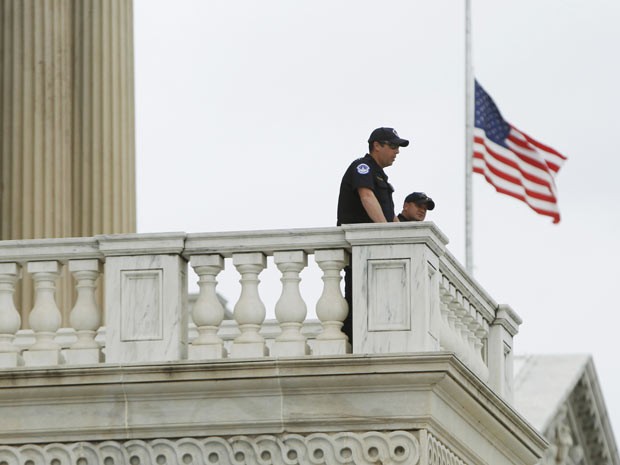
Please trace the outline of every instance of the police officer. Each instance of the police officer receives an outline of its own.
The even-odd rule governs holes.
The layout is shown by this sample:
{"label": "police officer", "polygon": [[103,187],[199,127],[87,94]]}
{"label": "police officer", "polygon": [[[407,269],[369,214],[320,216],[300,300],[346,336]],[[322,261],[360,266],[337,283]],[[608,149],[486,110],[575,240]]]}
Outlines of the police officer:
{"label": "police officer", "polygon": [[[394,190],[388,181],[388,177],[383,169],[392,165],[395,160],[400,148],[409,146],[409,141],[400,137],[395,129],[386,127],[381,127],[372,131],[368,140],[369,146],[369,153],[350,164],[341,181],[337,212],[337,225],[357,223],[382,223],[399,221],[394,212],[394,204],[392,196]],[[343,330],[352,342],[352,281],[351,264],[345,270],[345,298],[349,307],[349,312],[343,324]]]}
{"label": "police officer", "polygon": [[383,169],[393,164],[400,147],[406,147],[410,144],[408,140],[400,138],[397,132],[392,128],[381,127],[373,130],[369,138],[369,153],[365,156],[356,160],[348,167],[341,181],[337,214],[337,225],[356,223],[377,223],[398,221],[395,217],[392,195],[393,190]]}
{"label": "police officer", "polygon": [[427,211],[433,210],[435,207],[435,202],[423,192],[413,192],[406,197],[404,201],[402,212],[397,215],[400,222],[413,221],[424,221],[426,216]]}

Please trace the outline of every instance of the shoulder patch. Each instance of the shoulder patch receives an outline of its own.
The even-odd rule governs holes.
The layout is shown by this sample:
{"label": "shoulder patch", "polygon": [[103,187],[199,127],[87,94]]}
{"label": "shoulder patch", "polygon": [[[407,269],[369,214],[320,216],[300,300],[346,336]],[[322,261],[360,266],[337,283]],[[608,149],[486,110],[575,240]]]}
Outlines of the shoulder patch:
{"label": "shoulder patch", "polygon": [[364,175],[369,173],[370,172],[370,168],[367,164],[363,163],[360,163],[356,168],[357,172]]}

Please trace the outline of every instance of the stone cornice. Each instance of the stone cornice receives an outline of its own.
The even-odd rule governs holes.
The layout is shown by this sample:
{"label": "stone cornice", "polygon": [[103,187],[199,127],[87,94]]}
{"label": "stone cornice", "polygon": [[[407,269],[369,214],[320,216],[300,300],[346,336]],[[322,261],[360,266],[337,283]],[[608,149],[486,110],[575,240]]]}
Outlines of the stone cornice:
{"label": "stone cornice", "polygon": [[452,435],[465,446],[472,431],[481,431],[486,441],[494,441],[517,454],[528,464],[540,454],[545,442],[526,422],[450,353],[370,356],[336,356],[250,360],[227,360],[208,362],[188,362],[48,368],[50,369],[20,368],[0,371],[0,413],[3,418],[21,418],[19,423],[8,422],[0,425],[0,442],[6,444],[36,442],[44,438],[46,442],[73,440],[93,441],[135,437],[144,438],[247,434],[272,434],[285,431],[300,433],[366,430],[397,429],[412,430],[422,428],[442,430],[452,421],[469,423],[472,429],[467,433],[453,430]]}

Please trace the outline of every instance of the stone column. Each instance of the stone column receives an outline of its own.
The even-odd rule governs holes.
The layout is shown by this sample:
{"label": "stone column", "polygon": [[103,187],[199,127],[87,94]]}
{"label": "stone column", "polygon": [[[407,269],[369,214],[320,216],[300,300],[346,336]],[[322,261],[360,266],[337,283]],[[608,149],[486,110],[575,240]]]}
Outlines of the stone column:
{"label": "stone column", "polygon": [[74,41],[72,135],[73,149],[72,182],[74,194],[72,198],[72,232],[80,236],[93,236],[97,234],[126,233],[135,231],[135,166],[133,40],[133,0],[78,0],[73,3],[72,27]]}
{"label": "stone column", "polygon": [[67,25],[70,13],[70,4],[67,0],[53,2],[4,0],[1,4],[2,78],[2,145],[0,174],[2,178],[1,225],[2,239],[23,239],[66,236],[71,233],[70,222],[71,190],[70,180],[71,140],[70,120],[71,112],[71,32]]}
{"label": "stone column", "polygon": [[[0,125],[2,132],[0,143],[0,239],[21,239],[90,236],[105,233],[125,233],[135,231],[135,179],[133,61],[133,0],[0,0]],[[66,270],[59,284],[58,302],[63,315],[63,327],[67,324],[73,298],[73,284]],[[27,309],[32,308],[33,290],[30,278],[25,277],[15,297],[24,322],[28,322]]]}

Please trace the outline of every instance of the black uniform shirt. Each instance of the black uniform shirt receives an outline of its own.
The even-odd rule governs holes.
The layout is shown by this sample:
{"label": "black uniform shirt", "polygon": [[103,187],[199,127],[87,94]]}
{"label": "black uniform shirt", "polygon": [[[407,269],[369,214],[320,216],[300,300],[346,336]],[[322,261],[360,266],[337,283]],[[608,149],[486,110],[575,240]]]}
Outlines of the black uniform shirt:
{"label": "black uniform shirt", "polygon": [[341,181],[337,213],[337,225],[356,223],[373,223],[368,215],[361,202],[357,189],[363,187],[371,189],[374,193],[388,222],[392,222],[394,218],[394,205],[392,197],[393,189],[388,182],[388,178],[382,169],[369,154],[362,158],[355,160],[347,169]]}

